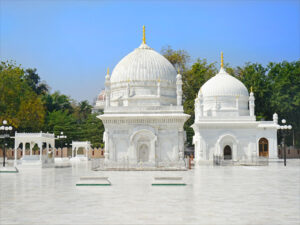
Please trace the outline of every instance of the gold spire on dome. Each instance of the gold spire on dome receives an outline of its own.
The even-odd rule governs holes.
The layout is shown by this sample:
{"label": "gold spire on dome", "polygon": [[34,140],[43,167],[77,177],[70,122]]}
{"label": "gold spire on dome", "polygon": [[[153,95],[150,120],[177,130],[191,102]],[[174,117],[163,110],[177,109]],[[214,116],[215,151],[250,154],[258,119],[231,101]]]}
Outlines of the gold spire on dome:
{"label": "gold spire on dome", "polygon": [[250,90],[250,92],[253,92],[253,87],[251,85]]}
{"label": "gold spire on dome", "polygon": [[146,44],[145,31],[145,25],[143,25],[143,44]]}
{"label": "gold spire on dome", "polygon": [[107,69],[107,73],[109,76],[109,66]]}
{"label": "gold spire on dome", "polygon": [[221,67],[222,69],[224,65],[223,52],[221,52]]}
{"label": "gold spire on dome", "polygon": [[180,70],[178,66],[178,74],[180,74]]}

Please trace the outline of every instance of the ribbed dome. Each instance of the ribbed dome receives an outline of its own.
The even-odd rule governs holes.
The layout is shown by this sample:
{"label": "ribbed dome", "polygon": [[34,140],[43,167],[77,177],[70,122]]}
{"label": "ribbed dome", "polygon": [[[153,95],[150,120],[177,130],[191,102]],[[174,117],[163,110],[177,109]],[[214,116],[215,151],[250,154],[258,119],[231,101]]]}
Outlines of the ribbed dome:
{"label": "ribbed dome", "polygon": [[133,81],[156,81],[159,79],[163,81],[164,80],[176,83],[176,77],[177,73],[171,63],[164,57],[145,44],[141,44],[139,48],[136,49],[123,58],[116,66],[113,71],[111,77],[111,83],[122,82],[127,82],[128,80]]}
{"label": "ribbed dome", "polygon": [[207,97],[222,96],[244,96],[248,97],[249,96],[248,91],[244,84],[240,81],[234,77],[230,75],[222,68],[221,68],[218,74],[211,78],[201,87],[199,92],[198,94],[202,93],[203,97]]}

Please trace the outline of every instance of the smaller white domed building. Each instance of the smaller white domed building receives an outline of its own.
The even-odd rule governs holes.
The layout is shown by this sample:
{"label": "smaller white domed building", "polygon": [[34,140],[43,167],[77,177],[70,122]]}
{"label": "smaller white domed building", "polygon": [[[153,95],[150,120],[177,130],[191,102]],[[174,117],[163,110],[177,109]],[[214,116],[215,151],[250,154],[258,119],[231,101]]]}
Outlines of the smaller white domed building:
{"label": "smaller white domed building", "polygon": [[199,163],[212,162],[230,162],[235,163],[256,162],[259,157],[272,158],[278,158],[277,143],[277,137],[278,117],[276,112],[273,117],[273,121],[256,121],[255,112],[255,100],[253,91],[251,90],[250,96],[244,84],[240,81],[226,72],[223,67],[223,53],[221,59],[221,68],[218,74],[207,81],[200,89],[197,97],[195,100],[195,121],[192,127],[194,131],[193,143],[195,147],[195,161]]}
{"label": "smaller white domed building", "polygon": [[99,113],[99,112],[104,110],[105,104],[105,99],[106,95],[105,94],[105,90],[102,90],[97,97],[97,98],[95,102],[95,104],[93,108],[93,112],[95,113]]}

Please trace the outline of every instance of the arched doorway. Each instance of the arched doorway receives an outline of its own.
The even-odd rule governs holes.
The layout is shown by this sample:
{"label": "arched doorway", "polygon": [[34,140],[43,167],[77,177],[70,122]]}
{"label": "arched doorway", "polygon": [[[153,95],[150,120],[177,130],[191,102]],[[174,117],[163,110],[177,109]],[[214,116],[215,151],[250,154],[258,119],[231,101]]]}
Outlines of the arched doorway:
{"label": "arched doorway", "polygon": [[269,156],[269,152],[268,141],[266,138],[261,138],[259,141],[259,156],[262,157],[267,157]]}
{"label": "arched doorway", "polygon": [[232,160],[232,151],[230,146],[228,145],[227,144],[224,148],[224,160]]}
{"label": "arched doorway", "polygon": [[144,162],[149,164],[150,163],[155,163],[155,145],[156,137],[153,131],[148,129],[140,129],[132,134],[130,138],[130,144],[132,147],[133,152],[136,163]]}
{"label": "arched doorway", "polygon": [[138,162],[148,162],[149,160],[149,149],[147,144],[142,144],[139,146],[138,153]]}

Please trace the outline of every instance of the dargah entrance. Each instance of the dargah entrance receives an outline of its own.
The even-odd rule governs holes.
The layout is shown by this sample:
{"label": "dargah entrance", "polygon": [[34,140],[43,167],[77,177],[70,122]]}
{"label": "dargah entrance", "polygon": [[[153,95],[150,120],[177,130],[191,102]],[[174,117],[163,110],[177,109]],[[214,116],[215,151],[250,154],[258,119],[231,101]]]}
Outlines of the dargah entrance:
{"label": "dargah entrance", "polygon": [[231,160],[232,158],[232,151],[230,146],[228,145],[226,145],[224,149],[224,160]]}

